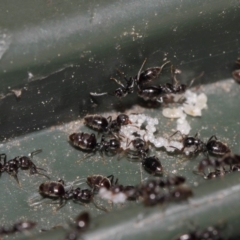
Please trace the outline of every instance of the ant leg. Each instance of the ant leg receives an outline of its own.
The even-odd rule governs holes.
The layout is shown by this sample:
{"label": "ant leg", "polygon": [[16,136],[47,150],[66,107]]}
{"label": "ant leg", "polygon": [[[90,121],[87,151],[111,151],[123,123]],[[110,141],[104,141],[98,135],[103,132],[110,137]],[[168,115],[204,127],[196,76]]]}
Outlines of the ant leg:
{"label": "ant leg", "polygon": [[156,102],[163,103],[163,97],[159,97],[156,101]]}
{"label": "ant leg", "polygon": [[83,155],[85,156],[76,162],[79,163],[81,162],[90,156],[92,156],[96,153],[95,152],[93,153],[89,153],[85,155]]}
{"label": "ant leg", "polygon": [[100,210],[107,212],[109,212],[109,209],[108,209],[102,205],[97,203],[93,198],[92,201],[95,207]]}
{"label": "ant leg", "polygon": [[199,76],[196,77],[191,80],[189,85],[188,88],[190,88],[194,82],[196,80],[200,78],[204,75],[204,72],[201,72]]}
{"label": "ant leg", "polygon": [[139,79],[142,69],[145,64],[147,60],[147,59],[146,57],[142,64],[138,72],[136,81],[139,81]]}
{"label": "ant leg", "polygon": [[114,185],[117,185],[118,183],[118,177],[115,181]]}
{"label": "ant leg", "polygon": [[10,174],[17,182],[21,189],[22,186],[20,182],[19,181],[17,174],[17,172],[12,173]]}
{"label": "ant leg", "polygon": [[[47,171],[44,169],[40,168],[36,168],[36,172],[34,174],[36,173],[37,174],[45,177],[50,180],[50,177],[47,175],[43,173],[41,173],[37,170]],[[30,173],[31,175],[31,172]]]}
{"label": "ant leg", "polygon": [[181,152],[183,152],[185,148],[184,146],[182,149],[180,149],[174,146],[170,146],[168,147],[173,148]]}
{"label": "ant leg", "polygon": [[169,138],[171,138],[178,133],[181,135],[181,136],[183,140],[184,136],[181,132],[182,131],[178,130],[172,134]]}
{"label": "ant leg", "polygon": [[110,80],[113,80],[118,84],[124,88],[126,87],[119,81],[115,78],[110,78]]}
{"label": "ant leg", "polygon": [[208,142],[209,142],[213,139],[218,140],[216,136],[217,135],[213,135],[209,138]]}
{"label": "ant leg", "polygon": [[[59,207],[58,207],[53,211],[56,212],[62,208],[62,207],[66,205],[67,201],[66,199],[60,199],[60,203]],[[64,200],[64,201],[63,202],[63,200]]]}
{"label": "ant leg", "polygon": [[112,186],[114,180],[114,176],[112,175],[107,176],[107,177],[110,181]]}

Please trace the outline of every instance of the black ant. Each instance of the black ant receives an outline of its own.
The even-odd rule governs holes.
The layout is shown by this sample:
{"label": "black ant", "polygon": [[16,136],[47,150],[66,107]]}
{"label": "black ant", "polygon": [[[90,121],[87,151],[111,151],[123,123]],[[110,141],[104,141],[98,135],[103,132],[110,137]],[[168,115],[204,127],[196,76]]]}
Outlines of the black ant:
{"label": "black ant", "polygon": [[[121,82],[114,78],[111,78],[111,80],[113,80],[122,87],[116,89],[114,92],[114,96],[121,98],[125,97],[129,94],[133,93],[134,91],[135,84],[139,85],[138,84],[138,81],[140,77],[142,69],[146,61],[146,59],[145,59],[142,65],[139,70],[137,77],[133,78],[134,77],[130,77],[129,79],[125,76],[123,76],[124,80],[126,81],[126,85],[123,85]],[[122,75],[124,74],[119,71]]]}
{"label": "black ant", "polygon": [[187,148],[191,148],[194,147],[194,150],[192,151],[195,155],[198,152],[203,150],[203,144],[204,144],[198,137],[198,133],[196,133],[194,137],[190,137],[187,135],[182,134],[180,131],[176,131],[173,135],[170,136],[170,138],[174,136],[175,134],[179,133],[181,135],[183,147],[180,149],[177,148],[173,146],[169,146],[176,149],[182,152],[185,152],[183,151]]}
{"label": "black ant", "polygon": [[35,227],[36,225],[36,223],[31,221],[22,221],[17,223],[16,223],[11,226],[12,227],[7,227],[1,226],[0,229],[0,235],[4,235],[13,234],[18,232],[22,232],[27,231]]}
{"label": "black ant", "polygon": [[[123,77],[126,82],[126,85],[122,84],[120,81],[115,78],[111,78],[111,80],[113,80],[122,87],[118,88],[114,91],[114,94],[110,94],[108,95],[113,95],[119,98],[121,98],[125,97],[129,94],[131,94],[134,92],[134,88],[136,84],[138,87],[142,86],[147,83],[153,80],[159,76],[164,66],[170,62],[170,61],[165,62],[162,66],[158,67],[152,67],[147,69],[143,71],[142,70],[143,67],[146,62],[146,59],[145,59],[140,68],[138,72],[137,76],[128,78],[125,76],[124,76],[122,72],[118,71]],[[94,93],[89,93],[93,96],[100,96],[108,94],[106,93],[98,93],[100,94]]]}
{"label": "black ant", "polygon": [[31,175],[36,174],[38,174],[44,176],[49,179],[51,179],[46,175],[44,174],[39,172],[38,170],[46,171],[45,169],[39,168],[32,162],[31,157],[32,159],[34,155],[39,153],[43,150],[39,149],[30,153],[30,158],[28,157],[26,156],[19,157],[19,156],[13,159],[6,161],[7,157],[6,154],[0,154],[0,172],[6,172],[15,178],[18,184],[19,184],[19,181],[17,176],[19,168],[24,169],[29,169]]}
{"label": "black ant", "polygon": [[143,140],[140,138],[136,138],[129,143],[128,146],[132,143],[134,148],[137,150],[135,151],[134,149],[133,151],[128,149],[130,159],[131,158],[140,158],[143,168],[149,173],[154,175],[158,175],[162,174],[163,170],[163,169],[162,165],[160,161],[156,156],[152,156],[148,157],[147,154],[149,150],[147,142]]}
{"label": "black ant", "polygon": [[[144,204],[148,206],[150,206],[167,202],[172,201],[180,201],[185,200],[192,196],[193,194],[191,188],[180,186],[185,182],[185,178],[180,176],[170,176],[165,180],[161,180],[157,179],[155,180],[151,180],[143,184],[142,184],[138,187],[139,193],[139,194],[143,199]],[[163,189],[164,188],[168,191],[164,191]]]}
{"label": "black ant", "polygon": [[111,138],[107,141],[106,142],[105,137],[106,136],[102,135],[101,142],[97,143],[96,137],[95,134],[91,134],[80,132],[82,133],[74,133],[69,136],[69,139],[73,145],[83,150],[86,150],[90,152],[94,153],[98,150],[101,154],[102,156],[103,152],[109,153],[107,152],[116,153],[122,151],[120,140],[114,137],[115,138]]}
{"label": "black ant", "polygon": [[220,240],[224,239],[220,236],[220,227],[210,226],[203,230],[190,231],[192,232],[186,233],[184,234],[175,239],[176,240]]}
{"label": "black ant", "polygon": [[[234,70],[232,73],[233,79],[238,83],[240,83],[240,70],[238,69],[239,70]],[[239,66],[240,64],[240,58],[238,58],[236,62]]]}
{"label": "black ant", "polygon": [[82,190],[79,188],[67,190],[65,189],[65,185],[63,180],[58,180],[60,181],[49,181],[42,183],[39,187],[39,193],[44,197],[56,199],[60,199],[60,204],[59,209],[64,206],[69,199],[74,199],[75,201],[79,201],[83,203],[89,203],[94,200],[93,199],[94,195],[92,191],[88,189],[84,189]]}
{"label": "black ant", "polygon": [[213,155],[222,156],[231,152],[228,146],[227,146],[223,143],[219,141],[215,135],[214,135],[210,137],[207,143],[203,145],[204,147],[203,152],[208,152],[208,153]]}
{"label": "black ant", "polygon": [[107,118],[104,117],[100,115],[87,115],[84,119],[86,125],[93,128],[93,129],[97,129],[97,130],[109,133],[118,132],[123,125],[131,124],[132,123],[130,120],[128,115],[124,114],[119,114],[116,119],[112,120],[112,117],[110,116]]}
{"label": "black ant", "polygon": [[167,176],[166,179],[154,179],[150,180],[139,186],[139,191],[141,192],[142,188],[144,190],[150,191],[156,188],[165,188],[170,189],[171,187],[175,187],[180,185],[184,183],[185,183],[186,180],[185,177],[179,176],[172,175],[174,176]]}
{"label": "black ant", "polygon": [[[210,179],[223,176],[227,173],[233,172],[235,171],[239,171],[240,167],[240,156],[235,154],[229,154],[224,156],[220,159],[212,159],[208,158],[204,159],[199,163],[197,171],[194,171],[195,173],[203,175],[205,179]],[[214,168],[214,171],[207,174],[206,174],[205,170],[207,167],[211,167]],[[229,168],[227,171],[225,167],[225,166],[229,166]]]}
{"label": "black ant", "polygon": [[164,102],[164,98],[169,98],[169,95],[178,94],[182,94],[187,90],[185,89],[189,88],[196,79],[201,77],[204,74],[202,73],[196,78],[192,79],[188,87],[186,84],[178,84],[178,80],[176,78],[176,74],[179,73],[172,65],[171,67],[171,71],[172,75],[173,83],[167,83],[163,85],[151,86],[143,87],[139,85],[138,86],[138,96],[142,98],[146,101],[150,100],[151,101],[162,103]]}
{"label": "black ant", "polygon": [[71,224],[72,231],[68,233],[68,234],[65,238],[65,240],[77,240],[80,234],[84,232],[88,229],[90,221],[90,216],[88,212],[82,212],[76,217],[75,222],[74,224]]}
{"label": "black ant", "polygon": [[128,149],[129,157],[132,158],[139,158],[139,157],[143,159],[146,158],[149,151],[149,147],[147,142],[140,138],[135,138],[134,140],[130,141],[130,144],[129,142],[128,147],[131,143],[133,146],[136,150],[137,151],[131,150]]}

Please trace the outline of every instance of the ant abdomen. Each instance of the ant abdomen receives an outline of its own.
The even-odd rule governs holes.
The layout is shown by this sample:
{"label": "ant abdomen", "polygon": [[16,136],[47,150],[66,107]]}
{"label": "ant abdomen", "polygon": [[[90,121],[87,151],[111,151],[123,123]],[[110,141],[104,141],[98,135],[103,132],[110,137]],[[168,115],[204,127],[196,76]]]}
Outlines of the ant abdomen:
{"label": "ant abdomen", "polygon": [[90,134],[81,132],[79,133],[74,133],[69,136],[69,139],[73,145],[78,147],[84,150],[93,150],[97,145],[97,141],[95,135],[96,134]]}
{"label": "ant abdomen", "polygon": [[84,116],[85,124],[88,126],[98,130],[107,131],[109,123],[107,119],[105,117],[98,115],[87,115],[85,118]]}
{"label": "ant abdomen", "polygon": [[64,186],[61,182],[53,181],[49,181],[42,183],[39,187],[39,192],[41,195],[56,198],[63,197],[65,194],[65,190]]}
{"label": "ant abdomen", "polygon": [[163,173],[163,168],[161,164],[161,163],[157,157],[153,156],[145,158],[142,161],[142,165],[146,171],[150,173],[151,174],[155,175],[159,175]]}

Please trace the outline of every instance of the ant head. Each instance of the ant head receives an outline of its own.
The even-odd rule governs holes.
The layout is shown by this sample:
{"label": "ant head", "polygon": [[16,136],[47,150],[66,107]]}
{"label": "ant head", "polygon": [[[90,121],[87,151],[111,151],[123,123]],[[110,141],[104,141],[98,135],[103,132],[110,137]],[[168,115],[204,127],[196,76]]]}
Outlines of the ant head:
{"label": "ant head", "polygon": [[116,120],[118,121],[116,122],[120,125],[125,125],[133,123],[129,120],[129,116],[125,114],[119,114]]}
{"label": "ant head", "polygon": [[117,88],[114,92],[114,95],[117,97],[121,98],[125,96],[126,95],[126,91],[125,90],[121,88]]}
{"label": "ant head", "polygon": [[25,156],[21,157],[19,159],[20,164],[22,168],[28,168],[33,164],[29,157]]}
{"label": "ant head", "polygon": [[78,134],[74,133],[70,135],[69,134],[69,139],[72,143],[73,142],[76,140],[77,136],[77,135]]}

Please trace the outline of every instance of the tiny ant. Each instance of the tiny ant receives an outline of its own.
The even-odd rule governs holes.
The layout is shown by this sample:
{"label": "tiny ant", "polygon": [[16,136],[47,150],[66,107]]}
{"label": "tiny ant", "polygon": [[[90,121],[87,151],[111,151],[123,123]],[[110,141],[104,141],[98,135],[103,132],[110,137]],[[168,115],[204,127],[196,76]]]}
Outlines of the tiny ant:
{"label": "tiny ant", "polygon": [[[224,156],[220,159],[212,159],[208,158],[204,159],[199,163],[198,167],[198,171],[194,173],[199,173],[203,175],[205,179],[210,179],[215,178],[220,176],[224,176],[227,172],[228,173],[236,171],[239,171],[240,157],[239,155],[234,154],[231,154]],[[214,171],[207,174],[206,175],[205,168],[212,167],[214,168]],[[228,170],[225,169],[225,165],[230,167],[229,168]]]}
{"label": "tiny ant", "polygon": [[132,122],[130,120],[128,115],[124,114],[119,114],[115,120],[111,121],[109,125],[110,131],[115,132],[119,132],[121,127],[122,126],[130,124],[132,124]]}
{"label": "tiny ant", "polygon": [[[83,150],[87,150],[88,152],[92,152],[93,154],[97,151],[99,151],[101,154],[102,156],[103,152],[109,153],[107,152],[116,153],[122,151],[121,147],[120,142],[116,137],[112,138],[107,141],[105,140],[105,136],[103,135],[100,143],[97,143],[96,137],[95,134],[91,134],[80,132],[82,133],[74,133],[69,136],[69,139],[73,145]],[[85,156],[84,159],[86,158]]]}
{"label": "tiny ant", "polygon": [[102,135],[101,142],[97,144],[97,147],[96,145],[97,150],[101,152],[101,155],[105,150],[105,152],[109,152],[113,153],[120,152],[122,150],[120,141],[116,138],[111,138],[107,141],[106,142],[105,137],[106,136]]}
{"label": "tiny ant", "polygon": [[145,191],[150,191],[154,189],[159,187],[163,188],[167,188],[170,189],[172,187],[178,186],[182,184],[186,181],[185,177],[179,176],[167,176],[166,179],[158,179],[150,180],[145,183],[144,184],[139,186],[139,190],[141,193],[141,189]]}
{"label": "tiny ant", "polygon": [[90,220],[90,216],[88,212],[82,212],[76,217],[75,222],[74,224],[71,224],[72,230],[66,237],[65,240],[77,240],[80,234],[87,230],[87,229],[89,226]]}
{"label": "tiny ant", "polygon": [[[138,84],[138,81],[141,74],[142,69],[146,61],[146,58],[140,68],[138,73],[137,78],[130,77],[129,79],[125,76],[123,76],[124,80],[126,81],[126,85],[123,85],[121,82],[114,78],[111,78],[111,80],[113,80],[122,87],[118,88],[114,91],[114,95],[119,98],[121,98],[125,97],[129,94],[133,93],[134,91],[135,84]],[[119,71],[122,75],[124,74]]]}
{"label": "tiny ant", "polygon": [[187,135],[182,134],[180,131],[176,131],[173,135],[170,136],[170,138],[174,136],[175,134],[179,133],[181,135],[183,147],[180,149],[178,149],[175,147],[171,146],[172,148],[176,148],[176,149],[182,152],[184,152],[185,148],[189,148],[193,147],[195,148],[193,152],[194,154],[200,151],[202,151],[203,146],[203,142],[197,137],[198,135],[198,133],[196,133],[194,137],[190,137]]}
{"label": "tiny ant", "polygon": [[223,143],[219,141],[218,140],[216,136],[214,135],[212,136],[211,136],[206,144],[204,144],[204,150],[202,151],[207,152],[210,154],[215,155],[222,156],[228,153],[230,153],[230,150],[228,146],[227,146]]}
{"label": "tiny ant", "polygon": [[175,94],[181,94],[185,92],[187,88],[189,88],[196,79],[201,77],[204,74],[202,73],[196,78],[192,79],[189,85],[190,86],[188,86],[184,84],[178,84],[178,80],[176,78],[176,74],[180,71],[176,71],[172,64],[171,68],[173,83],[167,83],[163,85],[151,86],[143,87],[139,85],[138,86],[138,95],[146,101],[150,100],[151,101],[162,103],[164,100],[164,98],[168,98],[168,95]]}
{"label": "tiny ant", "polygon": [[93,199],[93,193],[92,191],[88,189],[84,189],[82,190],[79,188],[67,190],[65,189],[65,185],[63,180],[58,180],[60,181],[49,181],[42,183],[39,187],[39,193],[44,197],[46,197],[56,199],[60,199],[60,204],[59,209],[65,205],[67,200],[72,199],[85,203],[90,203]]}
{"label": "tiny ant", "polygon": [[105,131],[118,131],[118,127],[119,128],[123,125],[131,124],[131,121],[129,120],[129,116],[125,114],[119,114],[115,120],[112,120],[112,117],[110,116],[107,118],[104,117],[100,115],[88,115],[84,118],[85,122],[86,125],[98,130]]}
{"label": "tiny ant", "polygon": [[11,226],[12,227],[7,227],[1,226],[0,229],[0,235],[6,235],[15,233],[19,232],[23,232],[31,229],[35,227],[36,225],[36,223],[31,221],[22,221],[17,223],[16,223]]}
{"label": "tiny ant", "polygon": [[[138,187],[139,194],[143,199],[144,204],[148,206],[152,206],[158,204],[167,202],[172,201],[180,201],[185,200],[192,196],[193,194],[191,189],[185,186],[180,186],[185,182],[185,178],[180,176],[170,176],[163,180],[157,180],[159,179],[154,180],[150,180],[146,183],[142,184]],[[161,188],[166,188],[165,191]]]}
{"label": "tiny ant", "polygon": [[44,174],[39,172],[38,170],[47,171],[43,169],[36,167],[36,165],[32,162],[31,157],[32,159],[34,155],[39,153],[43,150],[39,149],[30,153],[30,158],[28,157],[26,156],[19,157],[19,156],[13,159],[6,161],[7,157],[6,154],[0,154],[0,172],[6,172],[15,178],[18,184],[19,184],[19,181],[17,176],[19,168],[24,169],[29,169],[30,171],[30,175],[37,174],[44,176],[49,179],[49,177],[48,176]]}
{"label": "tiny ant", "polygon": [[210,226],[203,230],[190,231],[192,232],[186,233],[184,234],[175,239],[176,240],[220,240],[224,239],[220,236],[220,227]]}
{"label": "tiny ant", "polygon": [[133,123],[129,120],[129,116],[125,114],[119,114],[116,119],[112,120],[112,117],[110,116],[107,118],[104,117],[100,115],[88,115],[84,118],[85,122],[86,125],[93,128],[93,129],[97,129],[97,130],[109,133],[115,132],[119,132],[120,128],[124,125],[130,124]]}
{"label": "tiny ant", "polygon": [[149,150],[149,147],[147,142],[140,138],[135,138],[135,139],[131,141],[128,145],[129,146],[132,142],[133,147],[137,150],[136,151],[132,150],[128,150],[129,154],[129,157],[132,158],[139,158],[139,157],[143,159],[146,158]]}
{"label": "tiny ant", "polygon": [[151,174],[156,175],[162,174],[163,170],[163,168],[160,161],[159,160],[156,156],[152,156],[148,157],[147,154],[149,150],[148,145],[145,141],[140,138],[137,138],[133,140],[127,145],[129,145],[132,143],[134,147],[136,150],[136,152],[130,150],[129,153],[129,157],[132,158],[141,158],[141,162],[143,167],[147,172]]}
{"label": "tiny ant", "polygon": [[217,168],[218,168],[222,166],[222,161],[218,159],[213,159],[208,158],[204,159],[199,163],[198,168],[198,173],[200,173],[204,175],[206,178],[207,176],[207,175],[205,171],[206,168],[212,166],[210,167]]}

